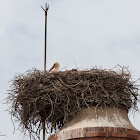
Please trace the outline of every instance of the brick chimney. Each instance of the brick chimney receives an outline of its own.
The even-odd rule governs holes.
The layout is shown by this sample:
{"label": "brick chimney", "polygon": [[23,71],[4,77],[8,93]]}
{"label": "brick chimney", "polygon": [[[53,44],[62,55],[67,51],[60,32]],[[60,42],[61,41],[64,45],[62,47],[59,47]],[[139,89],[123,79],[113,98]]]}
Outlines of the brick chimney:
{"label": "brick chimney", "polygon": [[60,131],[50,137],[48,140],[140,140],[140,131],[137,130],[131,123],[128,117],[128,113],[127,109],[121,106],[119,107],[103,107],[97,106],[99,107],[94,107],[86,108],[82,110],[69,122],[64,125]]}

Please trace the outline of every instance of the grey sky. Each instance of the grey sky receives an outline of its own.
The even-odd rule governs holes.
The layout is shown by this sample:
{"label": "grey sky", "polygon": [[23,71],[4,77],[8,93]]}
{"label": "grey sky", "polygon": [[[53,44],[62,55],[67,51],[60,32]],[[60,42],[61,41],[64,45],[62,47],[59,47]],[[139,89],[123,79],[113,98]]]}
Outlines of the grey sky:
{"label": "grey sky", "polygon": [[[119,64],[123,66],[129,66],[129,68],[132,72],[134,78],[137,79],[140,77],[140,54],[139,56],[140,48],[140,0],[58,0],[60,1],[52,0],[48,0],[50,7],[48,14],[48,38],[47,61],[47,68],[48,70],[55,61],[59,62],[62,68],[66,67],[67,69],[76,68],[75,63],[80,68],[90,68],[94,65],[108,69],[113,67]],[[43,70],[44,40],[44,13],[40,6],[44,6],[46,1],[44,0],[25,0],[21,1],[17,0],[1,0],[0,3],[0,56],[0,67],[1,65],[0,74],[1,79],[0,90],[1,95],[0,100],[1,102],[7,95],[4,94],[9,87],[10,83],[7,82],[17,73],[22,73],[29,69],[35,67]],[[19,140],[19,136],[20,132],[16,131],[13,135],[13,128],[10,116],[5,110],[7,109],[7,105],[0,104],[0,112],[1,116],[0,123],[0,132],[8,135],[7,140]],[[135,127],[140,130],[140,114],[136,114],[133,119],[131,114],[130,119]]]}

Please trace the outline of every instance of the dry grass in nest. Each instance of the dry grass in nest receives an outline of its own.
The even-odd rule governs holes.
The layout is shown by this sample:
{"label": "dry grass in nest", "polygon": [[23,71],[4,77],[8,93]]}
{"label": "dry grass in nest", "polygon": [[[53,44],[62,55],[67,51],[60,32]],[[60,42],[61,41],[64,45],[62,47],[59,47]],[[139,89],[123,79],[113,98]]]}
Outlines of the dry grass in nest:
{"label": "dry grass in nest", "polygon": [[116,106],[121,105],[125,106],[128,110],[132,108],[132,109],[137,110],[138,92],[138,87],[134,81],[132,81],[129,71],[125,71],[122,67],[119,73],[112,70],[106,70],[94,68],[88,71],[67,71],[51,73],[38,70],[34,69],[35,70],[28,71],[24,74],[22,74],[15,76],[12,82],[12,88],[10,92],[8,97],[8,101],[11,105],[10,111],[12,116],[16,118],[20,123],[23,129],[28,130],[30,134],[39,135],[42,128],[42,120],[46,118],[46,129],[50,134],[50,130],[56,130],[60,128],[67,122],[71,120],[82,108],[94,106]]}

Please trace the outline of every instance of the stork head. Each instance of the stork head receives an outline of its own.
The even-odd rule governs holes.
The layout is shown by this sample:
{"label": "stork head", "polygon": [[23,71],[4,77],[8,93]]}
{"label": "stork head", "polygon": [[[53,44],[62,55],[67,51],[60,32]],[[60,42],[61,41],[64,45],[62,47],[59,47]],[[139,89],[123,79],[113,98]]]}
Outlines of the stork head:
{"label": "stork head", "polygon": [[50,70],[49,71],[49,72],[53,70],[53,68],[55,72],[58,71],[58,70],[60,66],[61,65],[57,62],[55,63],[54,63]]}

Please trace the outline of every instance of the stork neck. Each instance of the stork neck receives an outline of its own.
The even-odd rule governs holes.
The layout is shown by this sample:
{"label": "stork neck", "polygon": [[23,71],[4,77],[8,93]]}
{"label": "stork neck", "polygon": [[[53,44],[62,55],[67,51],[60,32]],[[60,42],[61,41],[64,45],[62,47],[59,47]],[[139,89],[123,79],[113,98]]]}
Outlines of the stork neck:
{"label": "stork neck", "polygon": [[54,70],[54,72],[57,72],[59,68],[57,66]]}

